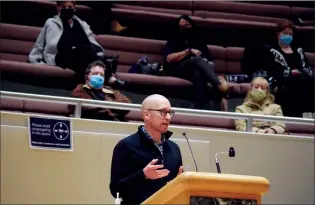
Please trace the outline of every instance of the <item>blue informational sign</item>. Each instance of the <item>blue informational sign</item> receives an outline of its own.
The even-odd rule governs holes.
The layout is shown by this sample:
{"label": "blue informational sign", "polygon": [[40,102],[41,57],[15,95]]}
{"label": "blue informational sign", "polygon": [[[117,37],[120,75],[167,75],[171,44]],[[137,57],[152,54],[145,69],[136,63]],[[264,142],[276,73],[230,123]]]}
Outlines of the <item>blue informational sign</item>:
{"label": "blue informational sign", "polygon": [[71,120],[53,118],[35,117],[29,116],[29,136],[30,144],[31,148],[57,150],[72,151],[73,147],[72,146],[72,137]]}

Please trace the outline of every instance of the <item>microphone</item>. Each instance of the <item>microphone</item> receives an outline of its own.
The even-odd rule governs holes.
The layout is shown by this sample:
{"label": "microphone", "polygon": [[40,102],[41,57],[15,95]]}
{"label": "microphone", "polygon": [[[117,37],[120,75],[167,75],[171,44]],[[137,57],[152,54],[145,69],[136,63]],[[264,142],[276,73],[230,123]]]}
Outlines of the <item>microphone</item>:
{"label": "microphone", "polygon": [[229,152],[219,152],[215,154],[215,161],[218,173],[222,173],[221,172],[219,161],[219,154],[228,154],[230,158],[231,157],[235,157],[235,149],[232,147],[230,147],[229,150]]}
{"label": "microphone", "polygon": [[194,161],[195,167],[196,168],[196,172],[199,172],[199,170],[195,159],[193,153],[188,139],[186,135],[186,132],[183,132],[182,134],[185,138],[189,147],[190,151],[191,154]]}

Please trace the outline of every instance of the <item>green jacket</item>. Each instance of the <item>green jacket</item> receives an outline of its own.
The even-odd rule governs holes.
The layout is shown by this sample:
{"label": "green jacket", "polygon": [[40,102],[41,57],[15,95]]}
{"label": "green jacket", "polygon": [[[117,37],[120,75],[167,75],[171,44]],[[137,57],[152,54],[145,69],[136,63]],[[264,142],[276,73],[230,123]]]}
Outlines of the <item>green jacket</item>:
{"label": "green jacket", "polygon": [[[242,105],[236,107],[236,112],[240,113],[244,113],[260,115],[282,116],[283,116],[282,110],[280,105],[273,103],[268,100],[267,100],[261,104],[263,105],[260,105],[251,101],[244,102]],[[252,127],[252,131],[258,133],[263,133],[265,132],[264,128],[269,127],[273,129],[278,133],[276,134],[282,134],[285,132],[286,128],[285,124],[281,122],[271,122],[253,121]],[[236,130],[241,131],[246,131],[246,124],[245,120],[235,120],[235,122]]]}

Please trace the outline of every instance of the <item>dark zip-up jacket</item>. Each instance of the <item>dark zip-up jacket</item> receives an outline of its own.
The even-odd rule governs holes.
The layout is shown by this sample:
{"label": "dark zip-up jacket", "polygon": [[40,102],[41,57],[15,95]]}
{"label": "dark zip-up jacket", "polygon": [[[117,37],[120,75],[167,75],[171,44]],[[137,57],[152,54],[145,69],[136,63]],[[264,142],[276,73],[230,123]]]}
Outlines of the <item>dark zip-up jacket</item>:
{"label": "dark zip-up jacket", "polygon": [[[182,166],[182,160],[180,150],[177,144],[169,140],[169,139],[173,132],[168,132],[164,134],[165,140],[163,144],[163,156],[158,148],[154,144],[150,138],[145,135],[141,129],[142,126],[139,126],[138,131],[134,134],[121,140],[115,147],[113,153],[111,171],[111,179],[110,188],[112,195],[116,198],[117,191],[123,200],[121,204],[140,204],[165,185],[177,176],[180,166]],[[146,179],[143,170],[153,159],[158,159],[157,165],[164,163],[164,168],[170,171],[169,175],[163,178],[154,180]]]}

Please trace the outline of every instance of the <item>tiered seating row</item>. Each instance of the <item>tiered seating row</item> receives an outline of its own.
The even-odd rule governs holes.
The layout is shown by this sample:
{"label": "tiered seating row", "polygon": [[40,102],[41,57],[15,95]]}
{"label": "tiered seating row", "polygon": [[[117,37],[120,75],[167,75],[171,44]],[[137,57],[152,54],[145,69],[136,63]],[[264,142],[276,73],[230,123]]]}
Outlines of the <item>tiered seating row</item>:
{"label": "tiered seating row", "polygon": [[[71,89],[73,86],[74,72],[68,69],[64,69],[54,66],[28,64],[28,56],[40,31],[40,28],[26,26],[6,24],[1,24],[0,41],[1,45],[0,49],[1,57],[0,55],[1,63],[0,68],[3,79],[8,79],[13,81],[24,82],[27,84],[41,85],[54,88],[61,86]],[[162,50],[166,42],[164,41],[105,35],[100,35],[96,37],[98,42],[104,47],[107,56],[117,54],[120,56],[117,72],[118,77],[129,82],[132,85],[130,89],[140,93],[155,92],[174,97],[185,97],[189,92],[192,86],[191,82],[182,79],[171,77],[150,76],[142,74],[136,74],[128,73],[129,68],[134,64],[143,56],[147,56],[151,62],[156,62],[163,63]],[[219,75],[238,74],[242,74],[241,68],[241,64],[244,48],[232,47],[225,47],[209,45],[208,47],[212,54],[215,65],[215,70]],[[230,97],[244,96],[248,92],[249,84],[243,84],[229,83],[229,91]],[[313,67],[315,64],[315,53],[305,53]]]}
{"label": "tiered seating row", "polygon": [[245,47],[260,43],[273,42],[276,40],[276,32],[277,22],[285,19],[289,19],[298,22],[298,18],[302,19],[304,23],[303,26],[297,26],[295,37],[295,42],[306,50],[313,52],[315,48],[308,43],[314,44],[314,26],[315,22],[314,17],[315,13],[313,8],[308,8],[292,7],[280,5],[270,5],[250,3],[223,1],[192,1],[178,2],[174,1],[166,2],[137,1],[135,2],[124,2],[115,4],[112,10],[115,15],[122,24],[127,26],[133,30],[130,35],[148,38],[163,39],[167,39],[174,28],[174,22],[182,14],[190,15],[200,29],[201,33],[205,36],[208,44],[213,44],[228,47],[228,46]]}
{"label": "tiered seating row", "polygon": [[[227,1],[170,1],[166,2],[162,1],[133,1],[129,2],[120,2],[115,4],[115,8],[134,10],[153,11],[163,13],[172,13],[190,15],[197,16],[205,18],[221,18],[220,14],[228,14],[223,18],[235,20],[236,14],[240,14],[242,20],[253,20],[259,22],[265,21],[270,22],[275,22],[284,18],[293,20],[297,18],[300,18],[304,20],[314,20],[314,11],[311,5],[309,8],[305,7],[292,6],[284,5],[271,5],[267,4],[243,2]],[[217,13],[220,16],[216,16]],[[229,13],[232,16],[228,16]]]}
{"label": "tiered seating row", "polygon": [[[280,5],[265,5],[261,4],[219,1],[185,1],[179,2],[175,1],[163,2],[141,1],[143,2],[119,2],[114,5],[113,12],[120,21],[132,30],[139,31],[134,36],[143,36],[158,39],[167,39],[171,33],[164,31],[170,31],[174,26],[175,19],[184,14],[191,16],[199,27],[204,31],[208,44],[214,44],[222,46],[208,45],[213,55],[216,66],[215,70],[219,75],[236,74],[241,73],[241,63],[244,47],[253,44],[249,39],[261,40],[255,44],[262,42],[267,43],[275,39],[276,22],[285,18],[293,20],[300,18],[305,22],[304,26],[296,28],[295,39],[302,39],[296,43],[304,47],[306,51],[313,51],[314,33],[314,9]],[[29,84],[39,84],[51,87],[67,86],[73,87],[72,80],[74,76],[74,72],[70,70],[52,66],[42,65],[32,65],[27,63],[28,55],[41,28],[5,24],[1,24],[0,43],[0,68],[2,79],[8,79]],[[160,93],[169,96],[175,96],[184,97],[191,88],[191,83],[185,80],[171,77],[160,77],[126,73],[131,65],[144,55],[147,55],[152,62],[163,62],[162,51],[166,41],[134,38],[100,35],[96,38],[106,50],[108,55],[115,54],[120,54],[120,62],[117,75],[123,80],[128,80],[136,92]],[[46,19],[56,14],[55,3],[44,1],[22,1],[20,2],[1,2],[2,12],[2,22],[6,22],[25,25],[42,26]],[[1,99],[1,109],[25,112],[35,112],[68,116],[69,114],[66,105],[47,103],[37,103],[19,100],[5,100]],[[174,124],[179,124],[210,127],[221,129],[234,129],[233,120],[204,117],[176,116],[172,119]],[[237,84],[229,83],[230,91],[230,96],[243,96],[249,88],[249,84]],[[314,126],[295,126],[288,124],[289,133],[302,133],[313,136]],[[92,18],[91,8],[77,5],[78,16],[89,22]],[[137,121],[141,120],[139,112],[132,112],[128,114],[127,119]],[[313,67],[315,67],[315,53],[306,53]],[[16,13],[26,13],[23,18],[17,17]],[[15,12],[11,12],[14,7]]]}
{"label": "tiered seating row", "polygon": [[[244,47],[259,43],[273,42],[276,38],[276,24],[279,20],[290,19],[297,23],[300,17],[304,22],[303,27],[298,26],[295,35],[295,41],[307,51],[314,52],[314,26],[315,22],[314,17],[314,8],[292,7],[284,5],[271,5],[252,3],[221,1],[134,1],[131,2],[118,2],[114,4],[112,11],[116,18],[124,25],[128,27],[128,36],[166,40],[174,27],[175,20],[181,15],[185,14],[193,17],[196,23],[200,28],[208,43],[213,45]],[[38,26],[42,26],[46,19],[56,14],[54,2],[36,1],[23,1],[19,2],[2,2],[3,11],[2,18],[2,22],[25,25]],[[90,23],[94,21],[91,8],[77,4],[77,12],[79,17]],[[23,18],[18,18],[9,10],[23,8],[23,13],[28,14]],[[40,14],[35,10],[42,10]]]}
{"label": "tiered seating row", "polygon": [[[306,24],[314,26],[314,5],[306,5],[306,7],[299,7],[302,3],[300,2],[296,5],[286,5],[281,2],[282,5],[277,5],[272,2],[257,2],[253,3],[246,2],[224,1],[125,1],[121,2],[115,2],[113,10],[115,13],[118,9],[150,11],[159,13],[182,14],[207,18],[224,18],[233,20],[238,19],[238,14],[240,15],[239,19],[246,20],[253,20],[259,22],[265,21],[268,22],[274,22],[283,18],[294,20],[300,18],[305,21]],[[30,15],[24,17],[38,21],[28,22],[32,25],[38,26],[39,20],[43,21],[50,16],[54,15],[56,11],[54,2],[40,1],[29,1],[13,2],[8,2],[2,3],[3,8],[4,23],[7,20],[13,20],[5,18],[12,18],[9,13],[10,9],[8,10],[7,8],[15,7],[17,9],[22,9]],[[77,12],[81,15],[88,15],[87,13],[91,12],[91,8],[80,5],[80,2],[77,2]],[[32,11],[38,9],[43,10],[46,18],[38,18],[38,13],[32,13]]]}
{"label": "tiered seating row", "polygon": [[[15,80],[29,84],[44,84],[49,87],[57,87],[74,86],[72,80],[74,77],[74,72],[70,70],[60,68],[55,66],[39,65],[34,65],[27,62],[29,53],[33,45],[41,28],[25,26],[5,24],[1,24],[0,39],[0,70],[2,79]],[[166,42],[165,41],[103,35],[97,36],[98,42],[105,48],[107,55],[116,54],[120,54],[120,60],[117,74],[120,79],[130,81],[135,92],[142,93],[160,93],[167,96],[176,96],[184,98],[192,85],[189,81],[172,77],[162,77],[127,73],[128,69],[141,57],[145,55],[153,62],[163,62],[162,50]],[[241,74],[241,62],[244,48],[213,46],[209,44],[209,48],[213,55],[216,66],[215,71],[221,75],[232,74]],[[23,112],[32,112],[49,114],[67,116],[69,115],[67,105],[56,104],[52,103],[42,103],[19,100],[11,100],[1,99],[1,109]],[[234,130],[233,120],[205,117],[177,116],[173,120],[174,124],[190,125],[215,128],[220,129],[227,129]],[[249,84],[243,84],[229,83],[230,91],[230,96],[244,96],[249,88]],[[314,126],[289,125],[289,132],[310,135],[314,133]],[[128,114],[127,119],[133,121],[141,121],[140,113],[132,111]],[[315,53],[306,53],[313,67],[315,67]]]}

